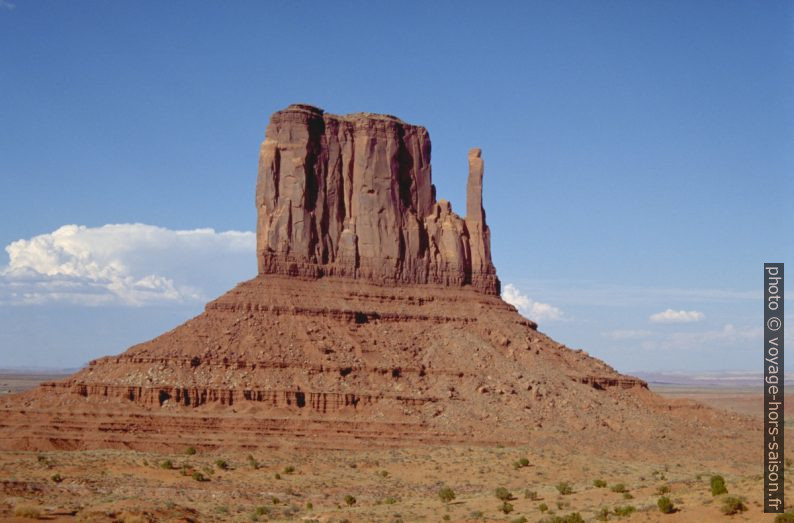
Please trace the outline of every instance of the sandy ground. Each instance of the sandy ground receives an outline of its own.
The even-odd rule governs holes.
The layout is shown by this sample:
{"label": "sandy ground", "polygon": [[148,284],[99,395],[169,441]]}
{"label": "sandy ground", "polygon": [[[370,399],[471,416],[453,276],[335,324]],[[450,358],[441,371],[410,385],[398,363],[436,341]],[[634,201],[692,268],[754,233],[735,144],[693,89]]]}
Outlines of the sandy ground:
{"label": "sandy ground", "polygon": [[[706,463],[694,456],[686,462],[667,461],[662,456],[654,462],[626,461],[616,462],[600,456],[567,454],[553,448],[449,446],[349,451],[299,451],[285,447],[264,451],[220,455],[186,452],[171,455],[109,450],[33,453],[29,452],[0,452],[0,518],[4,521],[26,521],[17,515],[39,515],[51,521],[332,521],[336,522],[457,521],[551,521],[577,512],[584,521],[774,521],[774,516],[762,513],[762,491],[761,464],[751,470],[732,462]],[[673,390],[656,390],[663,395],[692,398],[719,408],[760,415],[761,403],[757,391],[725,388],[710,390],[677,387]],[[727,495],[741,497],[746,510],[730,517],[720,510]],[[715,473],[725,477],[729,494],[713,497],[708,480]],[[656,506],[661,492],[666,491],[678,511],[663,515]],[[437,493],[445,486],[453,489],[455,499],[444,503]],[[496,488],[505,487],[511,495],[507,507],[496,495]],[[557,487],[566,481],[573,492],[564,495]],[[594,486],[595,479],[605,481],[606,487]]]}

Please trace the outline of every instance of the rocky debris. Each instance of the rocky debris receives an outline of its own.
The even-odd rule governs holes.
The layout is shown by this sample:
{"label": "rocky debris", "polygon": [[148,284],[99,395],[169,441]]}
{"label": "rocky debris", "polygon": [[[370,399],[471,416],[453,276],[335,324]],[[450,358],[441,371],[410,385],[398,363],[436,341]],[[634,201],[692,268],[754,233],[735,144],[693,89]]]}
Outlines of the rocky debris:
{"label": "rocky debris", "polygon": [[432,283],[450,286],[470,285],[484,293],[499,294],[499,283],[490,255],[490,237],[482,204],[483,162],[478,148],[469,153],[470,170],[467,194],[467,216],[465,220],[453,212],[449,201],[436,200],[431,178],[429,134],[424,127],[411,125],[391,116],[365,113],[337,116],[307,105],[292,105],[272,116],[261,148],[256,198],[258,211],[257,250],[260,274],[281,274],[314,278],[332,276],[363,279],[380,284],[418,284]]}

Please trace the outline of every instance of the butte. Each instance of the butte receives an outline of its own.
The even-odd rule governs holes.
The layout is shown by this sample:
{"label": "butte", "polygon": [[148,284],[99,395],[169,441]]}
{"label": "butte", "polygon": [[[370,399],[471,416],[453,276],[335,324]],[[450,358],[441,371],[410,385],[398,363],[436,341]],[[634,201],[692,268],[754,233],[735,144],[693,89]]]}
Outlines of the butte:
{"label": "butte", "polygon": [[733,445],[740,454],[761,428],[696,404],[670,402],[651,392],[643,380],[620,374],[598,359],[555,342],[500,298],[500,283],[490,256],[490,234],[482,203],[483,159],[479,149],[470,150],[465,218],[454,213],[449,202],[437,198],[431,178],[431,143],[426,129],[391,116],[364,113],[336,116],[307,105],[292,105],[272,115],[260,153],[256,190],[258,275],[207,304],[204,312],[169,332],[117,355],[99,358],[69,378],[4,398],[0,406],[0,448],[24,450],[119,448],[146,450],[184,449],[187,445],[208,449],[248,449],[286,445],[326,448],[431,444],[558,444],[572,449],[621,454],[710,454],[721,445]]}

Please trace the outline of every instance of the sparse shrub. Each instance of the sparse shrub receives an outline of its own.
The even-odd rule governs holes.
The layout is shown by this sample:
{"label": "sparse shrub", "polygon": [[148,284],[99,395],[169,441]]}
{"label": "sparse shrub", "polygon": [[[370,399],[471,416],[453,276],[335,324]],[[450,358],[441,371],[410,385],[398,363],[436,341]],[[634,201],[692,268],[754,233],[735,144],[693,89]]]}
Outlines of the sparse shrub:
{"label": "sparse shrub", "polygon": [[511,520],[511,523],[528,523],[528,519],[526,517],[522,516],[521,517]]}
{"label": "sparse shrub", "polygon": [[270,507],[264,506],[259,506],[255,508],[254,514],[258,516],[269,515],[271,511]]}
{"label": "sparse shrub", "polygon": [[451,519],[450,515],[449,514],[445,514],[442,519],[445,521],[450,521]]}
{"label": "sparse shrub", "polygon": [[290,465],[291,466],[286,466],[283,471],[286,474],[291,474],[295,472],[295,467]]}
{"label": "sparse shrub", "polygon": [[38,519],[41,517],[41,513],[39,509],[35,507],[26,505],[15,507],[14,512],[14,516],[21,518]]}
{"label": "sparse shrub", "polygon": [[663,496],[658,499],[657,504],[659,511],[665,514],[669,514],[674,513],[675,509],[674,505],[668,496]]}
{"label": "sparse shrub", "polygon": [[227,470],[229,469],[229,465],[227,461],[223,459],[219,459],[215,461],[215,464],[217,468],[223,470]]}
{"label": "sparse shrub", "polygon": [[504,487],[499,487],[495,489],[495,495],[499,500],[503,501],[507,501],[513,499],[512,493]]}
{"label": "sparse shrub", "polygon": [[275,473],[274,478],[274,479],[279,480],[281,479],[281,475],[279,473]]}
{"label": "sparse shrub", "polygon": [[612,492],[619,493],[624,493],[628,491],[624,483],[617,483],[610,488]]}
{"label": "sparse shrub", "polygon": [[196,448],[192,446],[191,446],[187,448],[185,452],[186,455],[195,455],[197,452]]}
{"label": "sparse shrub", "polygon": [[228,506],[223,505],[216,507],[216,512],[219,512],[217,513],[225,515],[229,514],[229,510]]}
{"label": "sparse shrub", "polygon": [[456,496],[453,490],[450,487],[446,486],[439,489],[438,495],[442,502],[448,503],[455,499]]}
{"label": "sparse shrub", "polygon": [[258,461],[255,459],[253,455],[249,454],[247,458],[248,465],[252,468],[256,470],[259,469],[260,465]]}
{"label": "sparse shrub", "polygon": [[584,523],[584,521],[580,514],[577,512],[562,516],[553,516],[542,519],[539,523]]}
{"label": "sparse shrub", "polygon": [[356,498],[349,494],[344,497],[344,501],[346,505],[351,506],[352,506],[357,503],[356,502]]}
{"label": "sparse shrub", "polygon": [[667,485],[660,485],[656,490],[656,494],[661,496],[665,494],[670,493],[670,487]]}
{"label": "sparse shrub", "polygon": [[792,459],[793,458],[786,458],[785,461],[785,466],[786,468],[790,468],[794,462]]}
{"label": "sparse shrub", "polygon": [[548,511],[548,505],[545,503],[541,503],[538,507],[539,511],[543,513],[547,511]]}
{"label": "sparse shrub", "polygon": [[794,512],[788,512],[786,513],[778,514],[774,520],[774,523],[794,523]]}
{"label": "sparse shrub", "polygon": [[602,507],[598,512],[595,519],[598,521],[608,521],[609,519],[609,509],[606,507]]}
{"label": "sparse shrub", "polygon": [[[390,496],[390,497],[385,498],[383,502],[388,505],[396,504],[398,501],[398,499]],[[454,500],[454,491],[452,494]]]}
{"label": "sparse shrub", "polygon": [[726,487],[724,478],[720,475],[713,475],[710,479],[710,486],[712,495],[715,496],[728,492]]}
{"label": "sparse shrub", "polygon": [[278,505],[280,503],[280,499],[277,497],[272,497],[271,499],[271,503],[274,505]]}
{"label": "sparse shrub", "polygon": [[524,499],[528,499],[532,501],[536,501],[540,499],[538,494],[536,491],[532,491],[532,490],[527,489],[525,490],[524,491]]}
{"label": "sparse shrub", "polygon": [[604,488],[607,486],[607,482],[601,479],[595,479],[593,482],[593,486],[597,488]]}
{"label": "sparse shrub", "polygon": [[379,476],[384,478],[388,477],[389,474],[388,471],[384,470],[381,470],[378,474]]}
{"label": "sparse shrub", "polygon": [[721,510],[723,514],[728,515],[733,515],[743,511],[748,510],[746,506],[743,499],[738,497],[730,496],[723,499]]}
{"label": "sparse shrub", "polygon": [[616,506],[613,510],[614,514],[621,517],[630,515],[637,510],[633,505],[627,505],[625,506]]}
{"label": "sparse shrub", "polygon": [[313,510],[313,504],[311,502],[307,502],[306,505],[306,509],[309,510]]}
{"label": "sparse shrub", "polygon": [[524,457],[518,460],[518,464],[519,463],[521,467],[527,467],[529,466],[529,462],[528,458]]}
{"label": "sparse shrub", "polygon": [[196,481],[203,482],[208,481],[207,479],[202,472],[196,471],[195,470],[192,474],[192,478]]}
{"label": "sparse shrub", "polygon": [[51,476],[51,480],[56,483],[59,483],[63,481],[63,477],[58,473],[56,473]]}
{"label": "sparse shrub", "polygon": [[504,514],[508,514],[512,512],[513,512],[514,508],[513,505],[506,501],[505,500],[500,508],[500,509]]}
{"label": "sparse shrub", "polygon": [[173,463],[170,459],[169,460],[165,460],[159,464],[162,469],[168,470],[172,470],[174,468]]}
{"label": "sparse shrub", "polygon": [[628,500],[634,499],[634,496],[629,492],[625,492],[622,494],[622,498]]}
{"label": "sparse shrub", "polygon": [[559,482],[556,486],[556,488],[560,494],[564,495],[568,495],[573,493],[573,489],[569,482],[562,481],[564,482]]}

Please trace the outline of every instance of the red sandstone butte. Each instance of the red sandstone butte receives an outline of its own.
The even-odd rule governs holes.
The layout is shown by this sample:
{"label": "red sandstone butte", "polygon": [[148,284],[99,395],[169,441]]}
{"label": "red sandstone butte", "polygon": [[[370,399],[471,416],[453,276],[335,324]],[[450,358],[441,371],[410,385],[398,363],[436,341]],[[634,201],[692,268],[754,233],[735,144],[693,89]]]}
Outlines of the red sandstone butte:
{"label": "red sandstone butte", "polygon": [[253,448],[287,444],[320,447],[470,443],[555,443],[598,452],[713,452],[718,446],[757,438],[758,427],[699,406],[671,403],[650,392],[642,380],[621,374],[583,351],[566,348],[537,330],[537,325],[500,299],[482,198],[484,167],[480,149],[470,150],[465,219],[454,213],[446,200],[437,200],[432,182],[428,130],[390,116],[361,113],[338,117],[306,105],[293,105],[272,115],[261,150],[256,191],[258,275],[209,303],[203,313],[155,339],[135,346],[119,355],[100,358],[68,378],[0,401],[0,449],[86,449],[107,447],[140,449]]}

